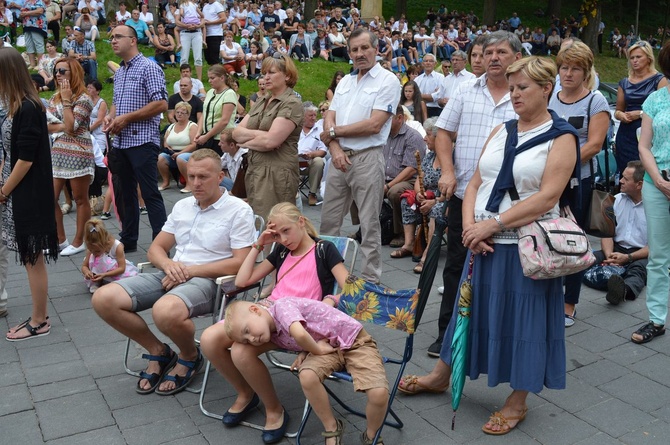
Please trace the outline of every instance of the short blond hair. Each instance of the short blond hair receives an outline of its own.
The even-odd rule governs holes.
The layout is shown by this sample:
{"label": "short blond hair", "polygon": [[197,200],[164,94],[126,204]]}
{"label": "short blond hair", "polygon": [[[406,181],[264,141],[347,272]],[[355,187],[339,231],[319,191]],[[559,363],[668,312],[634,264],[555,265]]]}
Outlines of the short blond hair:
{"label": "short blond hair", "polygon": [[291,89],[297,84],[298,78],[298,71],[292,59],[287,54],[280,54],[280,57],[268,57],[263,59],[261,70],[261,74],[266,74],[270,69],[275,68],[277,69],[288,77],[286,83]]}
{"label": "short blond hair", "polygon": [[239,321],[240,316],[238,314],[241,309],[245,306],[249,308],[252,304],[251,302],[239,300],[236,300],[229,303],[225,311],[224,318],[224,329],[228,337],[235,342],[233,329],[235,326],[235,321]]}
{"label": "short blond hair", "polygon": [[585,72],[585,82],[587,89],[591,90],[595,87],[594,62],[594,56],[592,51],[585,43],[578,41],[573,41],[560,50],[556,58],[556,64],[559,68],[564,64],[571,64],[579,67]]}
{"label": "short blond hair", "polygon": [[655,65],[655,58],[652,46],[646,41],[642,40],[630,46],[627,53],[628,63],[628,73],[629,77],[633,75],[633,71],[632,66],[630,62],[630,55],[632,51],[637,50],[641,50],[649,60],[650,64],[649,68],[653,74],[657,72]]}
{"label": "short blond hair", "polygon": [[190,115],[192,108],[192,107],[188,102],[182,101],[176,104],[174,108],[175,112],[179,109],[185,109],[188,113]]}
{"label": "short blond hair", "polygon": [[[532,56],[518,60],[508,67],[505,75],[507,79],[513,74],[521,72],[538,85],[543,87],[550,83],[552,87],[552,91],[555,84],[557,71],[556,65],[551,59],[544,57]],[[548,95],[551,96],[551,91]]]}

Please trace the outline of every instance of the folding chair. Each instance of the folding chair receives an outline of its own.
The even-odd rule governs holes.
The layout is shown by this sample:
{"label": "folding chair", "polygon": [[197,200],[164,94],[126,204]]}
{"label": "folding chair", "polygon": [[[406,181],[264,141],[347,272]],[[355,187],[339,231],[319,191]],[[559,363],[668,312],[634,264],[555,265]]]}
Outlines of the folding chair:
{"label": "folding chair", "polygon": [[[413,351],[413,336],[421,317],[425,303],[429,295],[429,291],[423,293],[418,289],[408,289],[396,291],[371,283],[350,275],[341,296],[338,308],[354,318],[362,322],[370,322],[387,328],[401,331],[407,334],[403,354],[392,357],[383,357],[384,364],[393,364],[398,365],[398,371],[390,390],[389,401],[384,417],[384,422],[376,434],[372,442],[376,443],[381,434],[384,424],[400,430],[405,425],[392,408],[398,386],[407,364],[411,359]],[[324,382],[324,386],[329,395],[344,409],[357,416],[366,418],[365,412],[355,409],[345,402]],[[300,445],[300,439],[312,410],[308,404],[296,437],[296,445]],[[331,374],[339,380],[354,383],[351,375],[344,370]],[[387,419],[390,414],[393,420]]]}
{"label": "folding chair", "polygon": [[308,198],[309,189],[306,193],[305,188],[308,188],[309,184],[309,176],[308,171],[309,165],[309,161],[304,160],[300,159],[299,162],[299,185],[298,189],[300,193],[306,198]]}
{"label": "folding chair", "polygon": [[[359,245],[355,240],[345,237],[324,236],[319,236],[320,239],[332,242],[336,247],[344,259],[350,274],[353,272],[357,258]],[[208,361],[205,371],[205,376],[203,379],[203,388],[200,394],[200,408],[202,413],[209,417],[221,420],[223,415],[209,411],[204,406],[205,389],[210,372],[210,364]],[[274,351],[266,353],[266,357],[271,364],[282,369],[290,370],[290,363],[283,363],[277,356],[277,354],[292,354],[288,352]],[[259,430],[264,430],[264,426],[244,421],[239,424]],[[221,317],[229,300],[225,300],[221,308],[219,318]],[[296,437],[298,431],[287,434],[287,437]],[[338,286],[336,282],[333,293],[338,292]]]}
{"label": "folding chair", "polygon": [[[225,302],[241,294],[245,294],[250,290],[258,288],[260,293],[260,283],[242,288],[236,288],[234,285],[235,275],[227,275],[216,278],[217,289],[215,297],[212,303],[211,315],[213,324],[220,320],[225,306]],[[124,353],[124,357],[123,361],[125,372],[131,376],[140,377],[140,372],[131,370],[128,365],[131,339],[127,337]],[[265,223],[264,218],[258,215],[254,215],[254,222],[256,229],[256,239],[265,228]],[[185,390],[193,393],[203,393],[206,385],[206,380],[210,366],[207,360],[205,373],[201,387],[196,389],[187,387]],[[140,273],[155,267],[149,262],[144,262],[137,265]],[[200,343],[198,339],[193,339],[198,346]]]}

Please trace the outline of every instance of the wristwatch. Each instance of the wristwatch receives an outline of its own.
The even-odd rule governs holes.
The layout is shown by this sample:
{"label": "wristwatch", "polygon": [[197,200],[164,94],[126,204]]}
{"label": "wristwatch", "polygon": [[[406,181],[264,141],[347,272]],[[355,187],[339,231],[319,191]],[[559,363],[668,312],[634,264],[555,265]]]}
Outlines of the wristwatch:
{"label": "wristwatch", "polygon": [[634,260],[632,256],[632,254],[628,253],[630,254],[627,254],[629,262],[630,263],[632,263]]}
{"label": "wristwatch", "polygon": [[335,127],[331,127],[329,130],[329,134],[331,138],[336,138],[335,129]]}

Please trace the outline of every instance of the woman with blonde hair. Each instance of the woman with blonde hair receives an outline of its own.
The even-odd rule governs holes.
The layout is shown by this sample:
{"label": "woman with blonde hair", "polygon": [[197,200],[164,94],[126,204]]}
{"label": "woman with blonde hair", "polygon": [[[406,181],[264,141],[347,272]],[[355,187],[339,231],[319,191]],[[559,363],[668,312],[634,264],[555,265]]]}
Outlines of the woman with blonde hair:
{"label": "woman with blonde hair", "polygon": [[14,251],[18,260],[26,269],[32,302],[31,317],[10,329],[5,338],[9,341],[20,341],[48,335],[51,327],[48,315],[48,277],[44,261],[56,260],[58,255],[58,239],[55,221],[51,157],[45,110],[35,88],[25,63],[18,51],[10,47],[0,48],[0,64],[4,73],[0,78],[0,138],[0,149],[3,158],[2,181],[0,188],[0,212],[2,224],[2,242],[10,250]]}
{"label": "woman with blonde hair", "polygon": [[176,104],[174,109],[176,122],[170,125],[167,129],[164,136],[164,147],[166,151],[159,154],[158,161],[158,169],[162,179],[162,184],[158,187],[160,191],[168,189],[170,185],[171,168],[178,168],[183,177],[187,178],[187,172],[186,165],[191,153],[196,149],[196,144],[195,140],[198,133],[198,125],[189,119],[192,108],[188,102],[183,101]]}
{"label": "woman with blonde hair", "polygon": [[248,168],[245,178],[246,191],[255,214],[266,217],[273,206],[280,202],[291,202],[295,200],[299,182],[298,152],[297,147],[303,119],[303,109],[301,101],[294,93],[292,88],[297,83],[298,73],[293,60],[284,54],[277,58],[267,58],[263,60],[261,73],[264,75],[266,94],[257,101],[242,121],[235,129],[233,135],[239,145],[249,149],[248,156]]}
{"label": "woman with blonde hair", "polygon": [[[556,60],[562,89],[550,99],[549,108],[575,128],[579,136],[581,167],[581,206],[573,210],[577,223],[584,228],[591,201],[592,186],[597,165],[595,158],[601,149],[609,127],[609,105],[603,95],[592,91],[595,83],[594,56],[590,48],[582,42],[572,41],[558,53]],[[565,327],[573,326],[576,312],[575,307],[579,300],[583,271],[565,277]]]}
{"label": "woman with blonde hair", "polygon": [[[472,297],[469,353],[465,366],[466,374],[472,379],[487,373],[490,388],[509,381],[512,391],[499,411],[494,413],[482,428],[486,434],[503,435],[513,430],[526,416],[528,409],[526,401],[529,392],[538,393],[544,388],[564,389],[566,377],[562,278],[534,280],[524,276],[519,257],[516,229],[534,220],[557,217],[559,213],[559,199],[577,165],[577,144],[574,129],[546,107],[556,78],[556,67],[551,59],[532,56],[517,61],[508,68],[507,73],[511,101],[519,118],[496,127],[492,132],[483,150],[479,164],[466,190],[463,205],[463,243],[468,249],[472,264]],[[428,376],[407,376],[400,382],[399,391],[411,395],[423,392],[442,393],[448,388],[451,375],[451,348],[457,317],[452,318],[444,337],[438,363]],[[517,147],[540,136],[527,150],[517,154],[512,162],[503,162],[508,149],[508,131],[511,139],[518,138]],[[506,190],[500,183],[513,182],[521,199],[514,206]],[[464,267],[462,280],[466,279],[470,267]]]}
{"label": "woman with blonde hair", "polygon": [[628,76],[620,81],[618,87],[616,110],[614,117],[620,120],[620,124],[616,137],[616,149],[615,156],[618,170],[623,171],[630,160],[639,160],[637,131],[641,126],[641,120],[643,115],[642,104],[651,93],[668,85],[668,80],[656,70],[653,49],[647,41],[640,41],[630,47],[627,54],[628,60]]}
{"label": "woman with blonde hair", "polygon": [[67,242],[63,221],[63,215],[60,207],[56,206],[55,212],[62,257],[85,252],[85,247],[83,239],[85,222],[92,217],[88,193],[89,186],[95,173],[95,167],[93,146],[89,128],[93,103],[86,90],[83,67],[75,58],[67,57],[58,60],[55,65],[56,93],[50,100],[47,110],[51,118],[48,127],[53,141],[52,156],[54,187],[54,198],[56,203],[67,179],[69,180],[76,205],[77,216],[76,223],[76,233],[71,245]]}

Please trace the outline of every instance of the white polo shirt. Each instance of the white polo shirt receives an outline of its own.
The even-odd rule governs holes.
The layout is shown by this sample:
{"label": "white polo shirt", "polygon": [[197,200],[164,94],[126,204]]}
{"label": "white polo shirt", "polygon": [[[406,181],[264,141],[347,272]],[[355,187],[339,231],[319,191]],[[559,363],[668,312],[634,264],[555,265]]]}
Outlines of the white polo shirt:
{"label": "white polo shirt", "polygon": [[221,157],[221,166],[222,170],[227,170],[230,177],[233,182],[235,182],[240,167],[242,163],[243,155],[250,151],[246,148],[239,148],[233,157],[229,153],[224,153]]}
{"label": "white polo shirt", "polygon": [[613,209],[616,219],[616,227],[614,241],[624,248],[641,248],[648,245],[646,217],[642,200],[636,204],[626,193],[620,193],[615,196]]}
{"label": "white polo shirt", "polygon": [[298,154],[301,155],[314,151],[319,150],[327,151],[327,148],[320,138],[320,134],[323,130],[323,120],[318,120],[307,134],[301,129],[298,145]]}
{"label": "white polo shirt", "polygon": [[471,80],[477,78],[474,74],[464,69],[457,74],[451,73],[447,76],[445,76],[441,84],[438,92],[432,94],[433,99],[436,100],[444,98],[449,98],[453,96],[460,84],[466,81]]}
{"label": "white polo shirt", "polygon": [[434,100],[430,102],[426,102],[427,107],[433,107],[440,108],[436,101],[436,94],[439,94],[439,89],[444,79],[444,75],[434,70],[429,74],[424,73],[418,76],[415,81],[419,87],[421,94],[431,94]]}
{"label": "white polo shirt", "polygon": [[174,261],[179,261],[187,265],[194,265],[211,263],[232,257],[232,249],[242,249],[250,246],[256,240],[253,211],[250,206],[240,199],[230,195],[224,190],[220,199],[205,209],[201,209],[194,196],[189,197],[176,202],[161,231],[175,235],[176,243]]}
{"label": "white polo shirt", "polygon": [[394,113],[400,100],[401,88],[400,82],[394,74],[384,69],[377,63],[359,81],[357,77],[358,71],[356,70],[342,78],[337,87],[329,110],[336,111],[336,126],[345,125],[362,121],[370,118],[373,109],[389,113],[389,118],[378,134],[361,137],[339,137],[340,146],[344,149],[360,150],[371,147],[385,145],[390,132],[391,122],[390,118]]}

